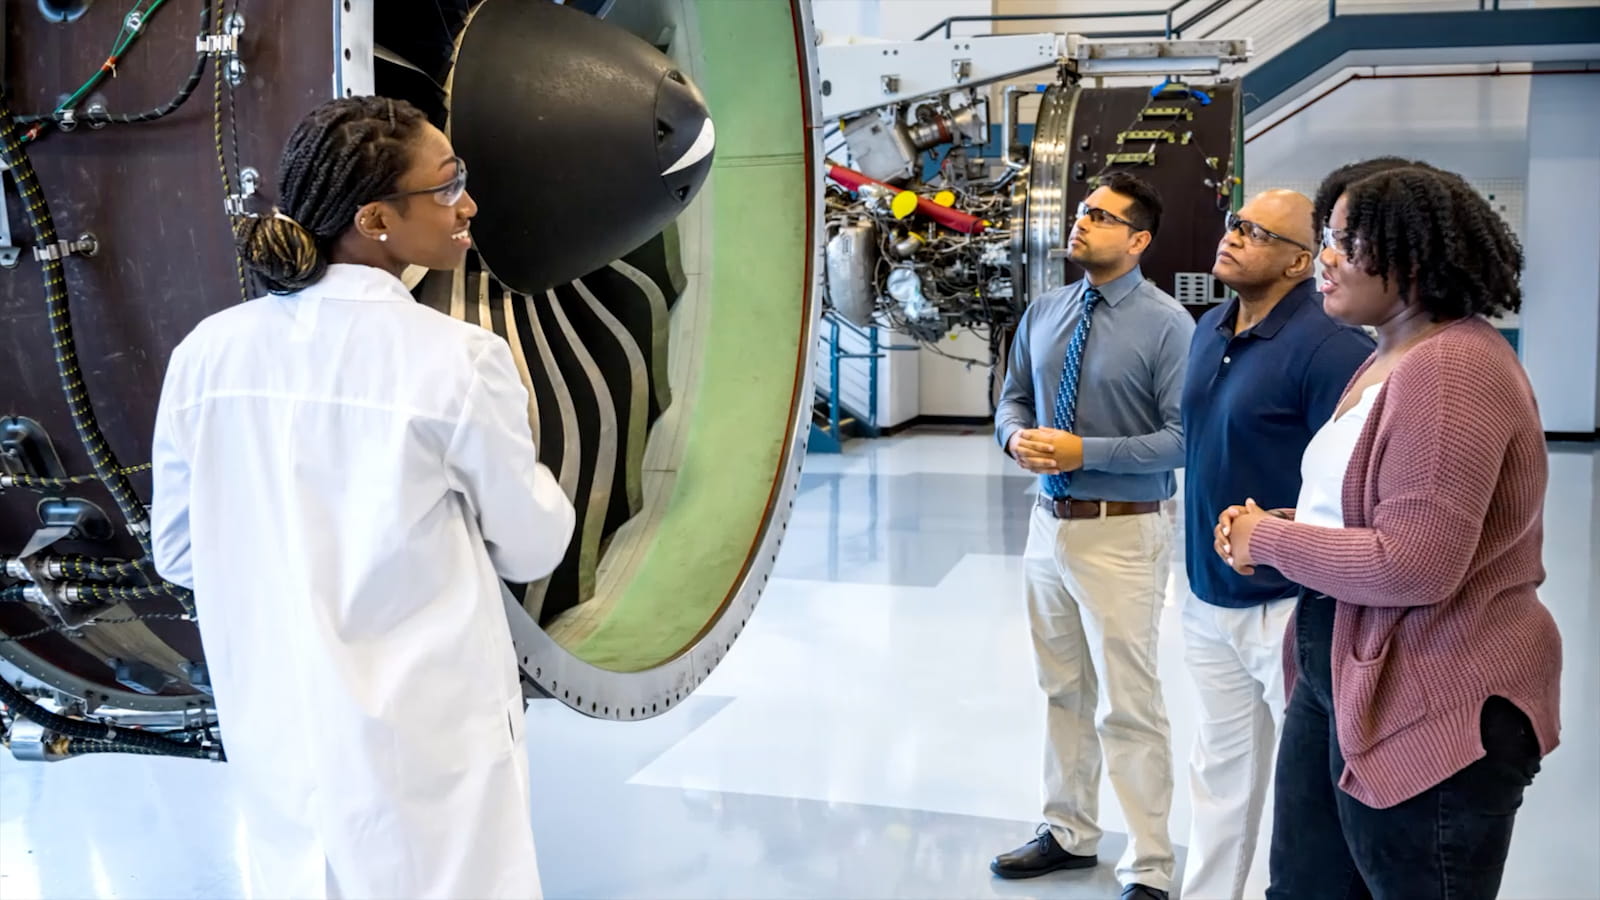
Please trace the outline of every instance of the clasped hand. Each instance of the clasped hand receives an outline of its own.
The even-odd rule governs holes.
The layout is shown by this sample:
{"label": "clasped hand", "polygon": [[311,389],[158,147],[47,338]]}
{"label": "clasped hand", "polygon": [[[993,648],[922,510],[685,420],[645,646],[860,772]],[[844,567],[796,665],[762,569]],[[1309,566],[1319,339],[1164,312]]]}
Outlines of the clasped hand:
{"label": "clasped hand", "polygon": [[1021,467],[1032,473],[1043,475],[1053,475],[1080,469],[1083,464],[1083,447],[1081,438],[1070,432],[1047,428],[1023,429],[1012,436],[1009,450]]}
{"label": "clasped hand", "polygon": [[1249,499],[1244,506],[1234,505],[1223,510],[1214,529],[1214,550],[1228,565],[1241,575],[1252,575],[1255,571],[1250,550],[1250,541],[1256,526],[1269,514],[1258,506],[1253,499]]}

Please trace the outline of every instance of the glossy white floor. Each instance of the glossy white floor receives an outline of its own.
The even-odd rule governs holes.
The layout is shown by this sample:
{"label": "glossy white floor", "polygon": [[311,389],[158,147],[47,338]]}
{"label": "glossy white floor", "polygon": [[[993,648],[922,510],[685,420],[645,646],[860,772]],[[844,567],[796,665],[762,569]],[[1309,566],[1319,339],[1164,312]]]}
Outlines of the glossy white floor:
{"label": "glossy white floor", "polygon": [[[749,628],[711,680],[674,713],[645,723],[597,723],[546,702],[529,710],[534,780],[532,808],[546,893],[555,898],[1116,897],[1110,866],[1019,883],[998,882],[987,871],[988,858],[1031,837],[1037,819],[1043,705],[1034,682],[1016,558],[1024,541],[1030,482],[1013,471],[986,435],[923,434],[852,445],[843,457],[812,456],[778,572]],[[0,757],[0,898],[65,897],[211,898],[241,896],[242,843],[226,767],[137,758],[92,758],[45,766],[23,764]],[[1502,897],[1529,900],[1600,898],[1600,598],[1600,504],[1596,504],[1600,457],[1589,445],[1554,449],[1547,514],[1545,599],[1560,621],[1565,643],[1564,745],[1549,759],[1522,809]],[[1182,769],[1194,731],[1193,693],[1182,667],[1177,605],[1162,620],[1161,667],[1180,771],[1171,828],[1178,843],[1187,839],[1188,807]],[[1120,853],[1122,821],[1107,789],[1105,860]],[[1173,599],[1184,595],[1181,556],[1171,582]],[[1264,861],[1251,882],[1256,896],[1264,885]]]}

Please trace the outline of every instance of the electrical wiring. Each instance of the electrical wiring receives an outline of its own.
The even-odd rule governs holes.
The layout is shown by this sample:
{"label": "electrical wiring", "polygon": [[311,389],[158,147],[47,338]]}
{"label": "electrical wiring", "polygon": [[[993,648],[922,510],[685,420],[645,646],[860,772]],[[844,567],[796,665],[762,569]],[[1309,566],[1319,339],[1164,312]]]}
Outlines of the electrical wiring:
{"label": "electrical wiring", "polygon": [[[215,151],[225,197],[232,198],[235,192],[224,149],[223,102],[223,66],[213,65],[213,127]],[[236,248],[234,252],[236,273],[241,302],[249,301],[249,285],[242,257]],[[224,18],[226,0],[215,0],[215,14],[220,21]],[[234,128],[235,140],[235,156],[237,162],[236,128]],[[229,208],[230,220],[236,211]]]}
{"label": "electrical wiring", "polygon": [[[122,26],[106,60],[79,88],[62,100],[48,116],[30,116],[18,118],[17,123],[30,126],[21,139],[24,143],[36,140],[42,135],[47,125],[53,124],[60,128],[69,121],[75,124],[80,120],[76,115],[76,107],[109,75],[114,76],[117,65],[137,38],[142,34],[152,15],[165,4],[168,0],[138,0],[122,20]],[[94,116],[82,120],[92,124],[114,121],[116,117]]]}
{"label": "electrical wiring", "polygon": [[[132,536],[138,541],[145,558],[113,567],[123,574],[147,574],[143,569],[151,555],[148,513],[126,477],[128,470],[119,464],[100,428],[82,374],[72,330],[64,266],[60,254],[46,254],[40,260],[57,370],[71,420],[97,479],[112,496]],[[17,126],[12,117],[6,92],[0,87],[0,160],[13,174],[37,247],[57,247],[57,234],[49,207]],[[151,597],[159,595],[179,600],[187,615],[192,615],[193,607],[189,591],[156,579],[151,586]]]}
{"label": "electrical wiring", "polygon": [[[40,489],[50,489],[99,482],[99,477],[95,475],[81,475],[56,478],[21,475],[0,475],[0,490],[9,487]],[[152,469],[152,464],[145,463],[139,465],[121,468],[117,471],[122,475],[134,474]]]}

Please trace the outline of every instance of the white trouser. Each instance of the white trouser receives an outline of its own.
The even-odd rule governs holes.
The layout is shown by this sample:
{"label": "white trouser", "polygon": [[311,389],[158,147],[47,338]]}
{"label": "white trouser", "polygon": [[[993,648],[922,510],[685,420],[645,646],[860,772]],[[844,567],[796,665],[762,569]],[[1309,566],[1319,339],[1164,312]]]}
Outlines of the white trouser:
{"label": "white trouser", "polygon": [[1190,594],[1184,609],[1185,659],[1200,697],[1201,719],[1189,763],[1193,814],[1182,892],[1183,900],[1241,900],[1252,865],[1262,813],[1274,773],[1276,744],[1284,713],[1283,640],[1295,602],[1294,597],[1239,609],[1216,607]]}
{"label": "white trouser", "polygon": [[[1040,685],[1047,697],[1047,741],[1044,770],[1044,817],[1059,844],[1071,854],[1095,855],[1102,832],[1097,823],[1102,756],[1131,832],[1128,847],[1117,868],[1118,880],[1170,891],[1175,865],[1168,824],[1174,782],[1168,722],[1157,673],[1156,654],[1159,622],[1170,562],[1171,528],[1163,513],[1061,520],[1035,507],[1025,554],[1026,595]],[[1096,711],[1102,684],[1109,710],[1097,720]]]}

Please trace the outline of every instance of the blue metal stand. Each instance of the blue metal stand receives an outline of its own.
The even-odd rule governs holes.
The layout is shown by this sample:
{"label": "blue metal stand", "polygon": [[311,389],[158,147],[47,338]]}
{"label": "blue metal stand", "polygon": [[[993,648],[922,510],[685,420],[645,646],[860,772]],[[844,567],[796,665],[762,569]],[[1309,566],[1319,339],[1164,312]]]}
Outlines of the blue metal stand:
{"label": "blue metal stand", "polygon": [[[881,429],[878,425],[879,361],[891,351],[918,350],[918,345],[880,345],[879,328],[873,325],[863,329],[845,320],[831,309],[822,314],[829,331],[829,383],[825,419],[820,408],[813,420],[809,451],[819,453],[840,453],[846,438],[852,436],[873,438],[881,435]],[[841,363],[850,359],[867,359],[868,377],[868,397],[865,415],[846,406],[841,399]],[[845,329],[865,340],[868,348],[864,353],[848,353],[841,347],[840,338]]]}

